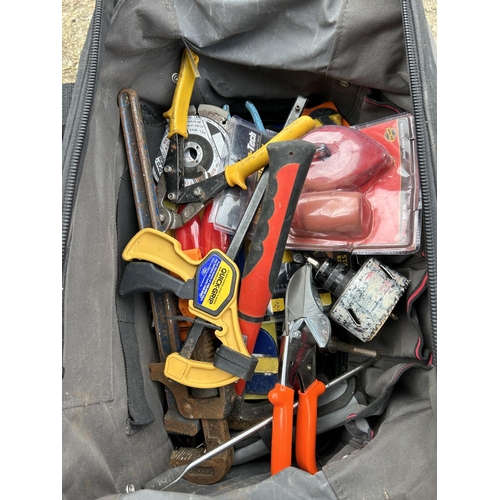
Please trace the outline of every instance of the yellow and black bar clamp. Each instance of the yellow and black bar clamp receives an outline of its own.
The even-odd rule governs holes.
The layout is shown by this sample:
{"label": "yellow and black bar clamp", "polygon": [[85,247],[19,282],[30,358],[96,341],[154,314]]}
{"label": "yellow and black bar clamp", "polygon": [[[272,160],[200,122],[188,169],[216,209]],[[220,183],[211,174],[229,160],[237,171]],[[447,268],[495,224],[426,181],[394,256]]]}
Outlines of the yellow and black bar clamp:
{"label": "yellow and black bar clamp", "polygon": [[[173,352],[167,358],[165,364],[165,377],[190,387],[201,388],[213,388],[227,385],[241,379],[249,381],[255,370],[258,359],[248,353],[239,326],[237,306],[237,290],[240,279],[239,269],[224,253],[217,249],[212,250],[200,261],[194,260],[184,253],[178,241],[162,231],[146,228],[137,233],[129,242],[122,254],[124,260],[130,262],[126,268],[121,281],[119,293],[123,295],[153,290],[158,293],[170,292],[188,300],[188,308],[196,319],[180,352]],[[207,323],[212,325],[216,336],[222,343],[213,363],[199,361],[189,358],[203,328],[207,327]],[[173,272],[179,279],[165,271]]]}

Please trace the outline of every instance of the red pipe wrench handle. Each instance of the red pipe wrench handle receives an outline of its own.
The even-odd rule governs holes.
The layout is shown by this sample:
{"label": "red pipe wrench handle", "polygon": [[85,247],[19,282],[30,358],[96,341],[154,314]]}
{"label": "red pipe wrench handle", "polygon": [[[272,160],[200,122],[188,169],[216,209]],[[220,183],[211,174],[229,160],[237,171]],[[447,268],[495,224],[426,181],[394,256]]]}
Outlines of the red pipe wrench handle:
{"label": "red pipe wrench handle", "polygon": [[291,466],[292,454],[293,417],[294,395],[294,390],[289,387],[279,384],[277,384],[268,394],[268,399],[274,406],[273,411],[271,449],[271,475],[276,474],[285,468]]}
{"label": "red pipe wrench handle", "polygon": [[326,389],[324,384],[320,381],[316,380],[303,392],[299,391],[299,401],[297,414],[295,454],[297,463],[301,469],[313,474],[318,471],[316,461],[316,435],[317,413],[317,405],[318,397],[324,393]]}
{"label": "red pipe wrench handle", "polygon": [[[260,214],[245,262],[241,280],[238,304],[238,313],[241,332],[246,339],[247,351],[252,354],[263,319],[275,288],[287,241],[292,219],[316,148],[314,144],[301,140],[292,140],[267,144],[270,172],[268,184],[262,203]],[[244,389],[245,382],[241,379],[236,385],[236,392],[241,395]]]}

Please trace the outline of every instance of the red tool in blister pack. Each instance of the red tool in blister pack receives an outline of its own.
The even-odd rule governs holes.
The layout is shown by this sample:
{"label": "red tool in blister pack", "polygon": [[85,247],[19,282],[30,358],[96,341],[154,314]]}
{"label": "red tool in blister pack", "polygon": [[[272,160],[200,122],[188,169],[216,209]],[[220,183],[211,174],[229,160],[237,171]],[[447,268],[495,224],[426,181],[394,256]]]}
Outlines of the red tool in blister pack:
{"label": "red tool in blister pack", "polygon": [[[175,237],[180,243],[182,248],[189,256],[195,260],[200,260],[213,249],[218,249],[225,253],[230,245],[230,238],[228,234],[218,230],[214,226],[211,215],[213,207],[213,202],[209,202],[205,208],[201,217],[198,214],[182,226],[175,230]],[[181,214],[187,206],[181,206],[177,208],[177,213]]]}
{"label": "red tool in blister pack", "polygon": [[[175,237],[180,244],[184,253],[194,260],[201,261],[212,249],[217,249],[225,253],[228,249],[230,241],[229,235],[216,229],[212,221],[211,214],[213,206],[211,201],[204,209],[202,216],[198,214],[183,225],[175,230]],[[194,319],[196,317],[189,311],[188,300],[184,298],[178,298],[178,304],[179,310],[183,316]],[[179,334],[182,341],[186,340],[188,330],[190,325],[185,321],[179,321]],[[177,207],[177,213],[182,213],[186,206]]]}
{"label": "red tool in blister pack", "polygon": [[307,263],[294,273],[287,288],[285,303],[285,331],[281,338],[280,353],[280,369],[276,386],[269,392],[268,397],[273,406],[273,419],[271,449],[271,474],[275,474],[292,464],[293,421],[295,389],[298,385],[298,405],[295,438],[295,458],[299,467],[313,474],[317,473],[316,455],[317,398],[325,392],[325,385],[316,378],[316,345],[322,348],[328,344],[331,334],[331,323],[323,311],[319,295],[313,284],[311,265]]}

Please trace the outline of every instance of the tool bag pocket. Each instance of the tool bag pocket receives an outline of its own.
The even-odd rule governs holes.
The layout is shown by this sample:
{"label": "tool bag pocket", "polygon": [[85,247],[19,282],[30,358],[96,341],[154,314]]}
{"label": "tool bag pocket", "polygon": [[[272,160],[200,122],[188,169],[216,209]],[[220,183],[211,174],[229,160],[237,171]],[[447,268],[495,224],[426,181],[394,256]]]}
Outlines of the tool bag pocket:
{"label": "tool bag pocket", "polygon": [[[81,63],[63,143],[63,357],[62,480],[63,498],[70,500],[109,498],[189,498],[194,494],[202,496],[268,498],[278,489],[289,498],[436,498],[436,383],[435,154],[435,61],[421,3],[407,0],[335,2],[317,4],[262,2],[156,2],[98,1]],[[343,127],[361,134],[364,126],[411,116],[411,145],[418,171],[416,184],[401,190],[401,198],[412,203],[412,241],[403,249],[367,247],[362,251],[355,238],[343,249],[307,236],[306,248],[298,232],[287,244],[289,255],[304,254],[330,258],[348,255],[352,270],[359,271],[372,258],[408,282],[381,328],[367,343],[331,319],[333,301],[323,309],[330,316],[333,337],[350,345],[351,353],[318,350],[318,379],[325,383],[361,365],[367,358],[351,350],[366,348],[381,355],[370,366],[326,391],[318,400],[316,455],[318,473],[310,474],[294,463],[277,474],[270,475],[271,430],[269,426],[234,445],[233,449],[160,493],[162,473],[184,460],[179,450],[217,447],[223,433],[218,426],[221,421],[230,422],[226,440],[273,413],[267,398],[246,403],[244,419],[231,383],[217,396],[204,386],[185,394],[183,385],[164,377],[165,358],[185,347],[179,339],[179,326],[190,327],[194,320],[171,306],[178,303],[175,294],[148,292],[123,295],[118,292],[127,266],[123,250],[145,225],[137,211],[156,212],[145,200],[136,198],[138,176],[131,175],[130,157],[151,163],[152,170],[165,145],[166,123],[164,113],[171,108],[185,51],[199,59],[188,114],[201,117],[200,106],[209,105],[238,118],[264,143],[281,131],[299,96],[307,97],[307,112],[323,126]],[[124,88],[137,93],[142,129],[126,136],[119,98]],[[193,172],[205,168],[212,149],[195,145],[193,155],[182,158]],[[341,188],[342,196],[353,192],[381,209],[392,206],[383,197],[369,198],[371,190]],[[215,348],[201,333],[201,353],[193,347],[192,360],[213,359]],[[209,399],[214,418],[190,418]],[[284,260],[280,280],[296,264]],[[278,343],[285,329],[281,319],[274,334]],[[285,303],[283,290],[276,292],[276,303]],[[277,365],[277,352],[267,365]],[[410,152],[399,150],[402,162]],[[177,433],[168,431],[175,422]],[[387,127],[389,139],[395,128]]]}

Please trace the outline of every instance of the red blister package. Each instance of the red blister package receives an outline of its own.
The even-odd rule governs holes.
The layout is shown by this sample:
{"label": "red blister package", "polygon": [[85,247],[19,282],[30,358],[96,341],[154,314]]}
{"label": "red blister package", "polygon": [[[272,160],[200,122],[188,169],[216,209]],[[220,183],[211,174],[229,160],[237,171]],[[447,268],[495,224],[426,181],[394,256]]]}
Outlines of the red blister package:
{"label": "red blister package", "polygon": [[302,190],[308,192],[312,191],[355,190],[362,188],[366,190],[383,175],[389,171],[394,164],[394,160],[387,149],[375,140],[352,127],[347,127],[339,125],[325,125],[311,131],[302,139],[317,144],[319,147],[311,164]]}
{"label": "red blister package", "polygon": [[[350,127],[333,126],[328,136],[328,128],[321,127],[303,137],[319,146],[317,155],[324,155],[324,146],[335,161],[330,163],[313,160],[308,177],[299,201],[287,242],[287,248],[292,249],[334,251],[348,251],[354,254],[404,254],[416,252],[420,245],[420,190],[414,139],[414,123],[412,114],[406,113],[400,115]],[[360,141],[353,132],[364,134],[369,141]],[[349,137],[357,139],[350,144]],[[343,135],[337,129],[345,129]],[[375,141],[381,148],[373,146]]]}

